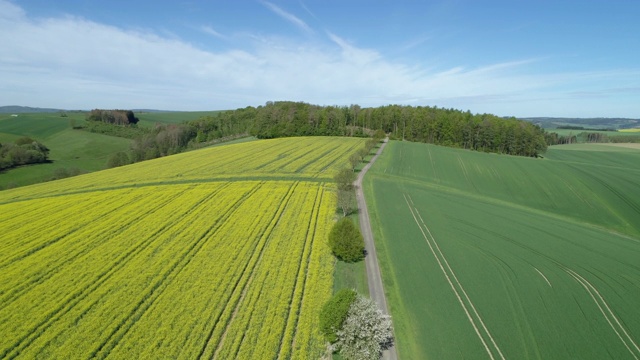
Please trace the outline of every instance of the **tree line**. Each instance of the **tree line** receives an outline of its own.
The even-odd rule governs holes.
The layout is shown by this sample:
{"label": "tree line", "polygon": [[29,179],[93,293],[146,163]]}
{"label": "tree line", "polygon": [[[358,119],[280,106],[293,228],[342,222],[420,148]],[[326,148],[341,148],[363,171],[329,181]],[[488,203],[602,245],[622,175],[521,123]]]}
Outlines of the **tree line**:
{"label": "tree line", "polygon": [[269,138],[293,136],[327,135],[338,136],[369,136],[371,131],[380,130],[388,134],[393,138],[482,151],[525,156],[536,156],[545,151],[547,147],[543,129],[531,123],[513,118],[504,118],[489,114],[473,114],[459,110],[425,106],[413,106],[392,105],[370,108],[362,108],[358,105],[344,106],[320,106],[297,102],[268,102],[268,103],[255,109],[256,117],[250,133],[259,138]]}
{"label": "tree line", "polygon": [[[534,157],[545,151],[547,147],[544,130],[538,126],[515,118],[503,118],[489,114],[475,114],[458,110],[424,106],[411,106],[391,105],[372,108],[362,108],[358,105],[342,106],[320,106],[301,102],[280,101],[267,103],[263,106],[241,108],[234,110],[224,111],[180,124],[158,125],[149,129],[136,127],[137,119],[132,111],[118,110],[92,110],[87,119],[91,125],[89,131],[104,132],[112,131],[96,124],[108,124],[119,131],[113,130],[114,135],[133,138],[134,142],[130,154],[116,154],[108,166],[116,166],[178,153],[192,148],[196,148],[219,140],[248,135],[263,139],[296,136],[347,136],[372,137],[374,133],[389,134],[390,138],[407,140],[482,151]],[[353,163],[360,156],[354,155]]]}
{"label": "tree line", "polygon": [[2,170],[24,165],[48,162],[49,149],[41,143],[29,137],[21,137],[13,143],[0,143],[0,170]]}
{"label": "tree line", "polygon": [[545,140],[548,145],[557,145],[579,143],[640,143],[640,135],[616,135],[615,131],[608,134],[600,132],[590,132],[584,131],[576,134],[562,135],[555,132],[549,132],[545,133]]}
{"label": "tree line", "polygon": [[139,120],[134,114],[132,110],[113,110],[93,109],[87,116],[87,120],[90,121],[102,122],[110,124],[124,126],[137,124]]}

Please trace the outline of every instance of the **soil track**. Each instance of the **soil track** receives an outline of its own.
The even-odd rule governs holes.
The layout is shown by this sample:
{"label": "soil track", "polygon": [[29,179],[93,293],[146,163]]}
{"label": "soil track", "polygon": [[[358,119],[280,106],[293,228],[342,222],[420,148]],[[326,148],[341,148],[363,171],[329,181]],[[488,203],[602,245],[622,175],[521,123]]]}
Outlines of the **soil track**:
{"label": "soil track", "polygon": [[[388,138],[386,138],[374,157],[371,160],[360,172],[354,184],[356,191],[356,196],[359,212],[359,219],[361,231],[364,238],[367,255],[365,258],[365,263],[371,299],[375,301],[384,314],[389,314],[384,292],[372,233],[371,226],[362,186],[363,177],[382,152],[388,141]],[[395,347],[389,349],[384,351],[382,358],[388,360],[396,360],[398,359]]]}

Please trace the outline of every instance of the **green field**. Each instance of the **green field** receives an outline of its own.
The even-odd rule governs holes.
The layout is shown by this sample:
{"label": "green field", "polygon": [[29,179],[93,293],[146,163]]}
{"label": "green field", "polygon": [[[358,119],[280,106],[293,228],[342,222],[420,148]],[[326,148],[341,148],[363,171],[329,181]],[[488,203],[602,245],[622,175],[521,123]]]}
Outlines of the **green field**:
{"label": "green field", "polygon": [[7,114],[0,114],[0,142],[12,142],[23,136],[28,136],[44,144],[51,150],[49,157],[52,163],[32,165],[16,168],[0,173],[0,188],[22,186],[37,183],[51,179],[56,169],[78,169],[84,172],[88,172],[105,169],[108,158],[115,152],[128,150],[131,142],[127,139],[119,138],[72,129],[72,123],[81,125],[85,117],[84,113],[68,113],[66,118],[57,113],[39,113],[37,114],[21,114],[17,117],[12,117]]}
{"label": "green field", "polygon": [[564,145],[550,148],[544,159],[538,159],[479,153],[422,144],[391,142],[365,179],[365,188],[388,298],[393,316],[399,355],[405,359],[637,359],[640,355],[640,229],[640,150],[605,145]]}
{"label": "green field", "polygon": [[[51,150],[50,157],[51,163],[24,166],[0,173],[0,189],[16,187],[47,181],[53,178],[56,169],[77,169],[83,172],[91,172],[104,169],[110,156],[116,152],[129,150],[132,140],[128,139],[72,129],[72,126],[81,126],[85,121],[86,114],[82,112],[66,112],[67,117],[62,117],[60,113],[44,113],[20,114],[16,117],[6,114],[0,114],[0,142],[12,142],[23,136],[28,136],[43,143]],[[135,115],[140,119],[139,126],[149,128],[157,124],[167,124],[178,123],[216,114],[219,111],[199,111],[197,112],[140,112]]]}

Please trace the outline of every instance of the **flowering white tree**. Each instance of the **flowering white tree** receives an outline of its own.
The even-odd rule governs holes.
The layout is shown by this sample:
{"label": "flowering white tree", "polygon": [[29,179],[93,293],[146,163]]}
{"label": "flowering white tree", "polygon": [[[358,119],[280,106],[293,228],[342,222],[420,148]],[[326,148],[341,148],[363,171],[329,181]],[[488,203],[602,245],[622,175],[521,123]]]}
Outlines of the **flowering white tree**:
{"label": "flowering white tree", "polygon": [[382,313],[373,301],[362,296],[358,296],[351,306],[347,318],[344,323],[341,330],[337,332],[338,340],[334,345],[335,349],[346,359],[353,360],[359,360],[380,359],[383,350],[389,348],[393,342],[393,333],[392,324],[390,316]]}

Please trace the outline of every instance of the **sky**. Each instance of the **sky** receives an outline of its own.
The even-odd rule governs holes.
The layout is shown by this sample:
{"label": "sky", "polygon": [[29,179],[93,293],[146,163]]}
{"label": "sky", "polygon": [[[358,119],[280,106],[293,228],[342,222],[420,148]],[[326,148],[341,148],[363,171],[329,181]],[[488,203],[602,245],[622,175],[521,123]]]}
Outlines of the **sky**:
{"label": "sky", "polygon": [[619,117],[640,118],[640,1],[490,0],[377,1],[319,0],[190,1],[110,0],[0,0],[0,104],[71,109],[111,108],[181,110],[218,110],[263,105],[269,101],[291,100],[321,105],[359,105],[365,107],[392,104],[441,107],[519,117]]}

